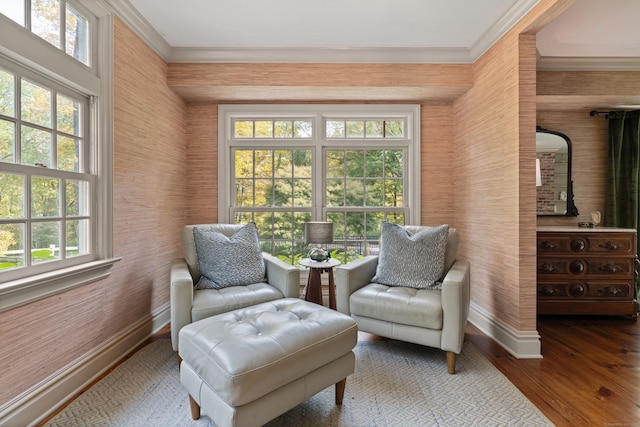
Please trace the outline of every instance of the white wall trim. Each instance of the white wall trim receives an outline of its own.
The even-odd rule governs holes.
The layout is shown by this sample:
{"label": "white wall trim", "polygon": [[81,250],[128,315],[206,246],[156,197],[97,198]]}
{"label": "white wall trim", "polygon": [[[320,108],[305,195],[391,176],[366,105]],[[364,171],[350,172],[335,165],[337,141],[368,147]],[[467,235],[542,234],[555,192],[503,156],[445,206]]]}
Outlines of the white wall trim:
{"label": "white wall trim", "polygon": [[478,41],[471,46],[470,52],[471,62],[475,62],[479,58],[500,39],[518,22],[532,10],[541,0],[522,0],[516,2],[490,29],[483,34]]}
{"label": "white wall trim", "polygon": [[170,56],[166,59],[170,62],[251,63],[418,63],[472,63],[469,49],[463,48],[313,48],[177,48],[173,47]]}
{"label": "white wall trim", "polygon": [[468,320],[475,326],[488,336],[494,340],[513,356],[518,359],[538,359],[542,358],[540,336],[536,330],[530,331],[519,331],[505,324],[501,321],[492,317],[488,312],[472,302],[470,308]]}
{"label": "white wall trim", "polygon": [[128,354],[139,346],[152,335],[170,322],[170,309],[167,303],[114,338],[102,347],[97,348],[81,357],[24,393],[8,405],[0,409],[0,424],[11,426],[33,426],[42,421],[70,399],[112,367]]}
{"label": "white wall trim", "polygon": [[168,61],[171,53],[171,47],[165,40],[131,4],[129,1],[115,0],[103,0],[111,9],[114,12],[150,47],[160,56],[164,59]]}

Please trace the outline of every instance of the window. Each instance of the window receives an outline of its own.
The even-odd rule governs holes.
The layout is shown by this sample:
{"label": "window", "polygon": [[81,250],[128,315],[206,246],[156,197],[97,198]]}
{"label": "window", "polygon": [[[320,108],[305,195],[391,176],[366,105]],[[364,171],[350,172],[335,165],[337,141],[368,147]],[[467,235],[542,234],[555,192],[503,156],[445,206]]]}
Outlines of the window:
{"label": "window", "polygon": [[95,193],[95,181],[88,164],[86,131],[88,124],[89,99],[85,96],[54,89],[54,82],[42,78],[34,79],[0,68],[0,161],[4,162],[0,178],[0,271],[32,267],[44,263],[65,261],[93,253],[92,246],[90,201]]}
{"label": "window", "polygon": [[91,66],[89,52],[90,48],[89,37],[89,13],[84,10],[79,2],[60,0],[12,0],[8,1],[0,1],[0,13],[4,15],[77,60],[86,65]]}
{"label": "window", "polygon": [[377,251],[382,221],[408,224],[419,219],[419,138],[418,107],[403,105],[321,105],[269,106],[220,106],[220,173],[219,220],[239,223],[257,222],[263,250],[294,264],[309,251],[304,241],[304,222],[326,220],[334,223],[334,244],[329,247],[333,256],[345,262]]}
{"label": "window", "polygon": [[[116,260],[112,259],[110,182],[111,158],[111,100],[110,95],[112,54],[110,45],[112,25],[110,12],[94,2],[85,6],[70,0],[32,0],[26,1],[0,2],[0,43],[3,47],[0,62],[0,311],[65,289],[105,277]],[[100,67],[90,68],[85,65],[100,62]]]}

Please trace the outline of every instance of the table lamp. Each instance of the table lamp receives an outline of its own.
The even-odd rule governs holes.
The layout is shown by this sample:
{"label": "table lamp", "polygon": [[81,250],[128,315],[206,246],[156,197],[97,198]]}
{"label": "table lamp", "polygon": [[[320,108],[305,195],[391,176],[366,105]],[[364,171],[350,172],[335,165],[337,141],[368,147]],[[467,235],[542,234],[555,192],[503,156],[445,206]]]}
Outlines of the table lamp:
{"label": "table lamp", "polygon": [[305,222],[305,243],[308,245],[315,245],[310,251],[308,255],[309,258],[314,261],[327,261],[330,257],[330,253],[325,249],[316,245],[334,243],[333,242],[333,222],[328,222],[315,221],[311,222]]}

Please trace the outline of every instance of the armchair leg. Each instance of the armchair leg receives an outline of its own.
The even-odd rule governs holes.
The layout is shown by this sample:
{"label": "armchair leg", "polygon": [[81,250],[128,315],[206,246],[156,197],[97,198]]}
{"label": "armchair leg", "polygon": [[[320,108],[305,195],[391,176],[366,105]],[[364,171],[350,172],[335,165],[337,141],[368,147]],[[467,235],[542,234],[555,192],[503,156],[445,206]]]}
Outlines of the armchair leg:
{"label": "armchair leg", "polygon": [[189,400],[192,418],[194,420],[196,420],[200,418],[200,408],[199,404],[195,401],[191,395],[189,393]]}
{"label": "armchair leg", "polygon": [[446,355],[448,370],[449,374],[454,374],[456,373],[455,369],[456,361],[456,353],[448,351],[447,350]]}
{"label": "armchair leg", "polygon": [[341,405],[343,400],[344,393],[346,384],[346,378],[342,379],[342,380],[335,384],[335,401],[337,405]]}

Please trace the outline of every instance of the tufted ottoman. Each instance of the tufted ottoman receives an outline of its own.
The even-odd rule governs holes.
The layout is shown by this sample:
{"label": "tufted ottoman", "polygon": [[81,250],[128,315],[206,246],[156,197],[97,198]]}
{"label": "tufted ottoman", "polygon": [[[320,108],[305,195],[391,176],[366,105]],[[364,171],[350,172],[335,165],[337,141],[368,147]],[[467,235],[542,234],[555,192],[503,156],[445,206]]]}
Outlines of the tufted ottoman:
{"label": "tufted ottoman", "polygon": [[347,376],[354,372],[355,358],[352,350],[357,341],[357,327],[355,321],[348,316],[322,306],[294,298],[286,298],[240,309],[201,320],[183,327],[179,332],[180,380],[188,392],[193,420],[200,417],[200,408],[219,426],[259,426],[278,416],[335,383],[336,403],[341,405]]}

